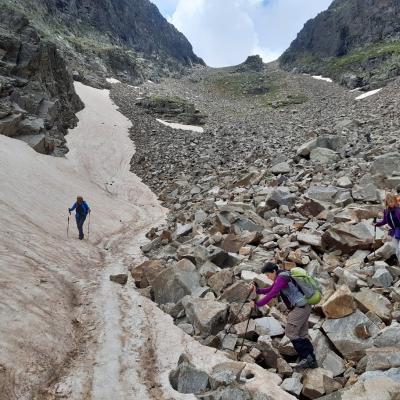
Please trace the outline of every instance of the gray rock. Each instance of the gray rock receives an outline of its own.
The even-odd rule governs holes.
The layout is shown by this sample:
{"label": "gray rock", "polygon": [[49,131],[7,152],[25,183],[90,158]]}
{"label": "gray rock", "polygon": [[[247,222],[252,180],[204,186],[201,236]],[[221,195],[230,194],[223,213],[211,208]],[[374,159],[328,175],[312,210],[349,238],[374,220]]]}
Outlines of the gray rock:
{"label": "gray rock", "polygon": [[225,362],[214,366],[211,372],[210,377],[210,383],[212,389],[216,389],[221,386],[227,386],[240,381],[240,377],[242,372],[246,365],[245,363],[241,362],[236,362],[232,361],[230,362]]}
{"label": "gray rock", "polygon": [[282,205],[287,205],[285,206],[291,207],[293,206],[297,198],[296,194],[292,194],[288,188],[282,186],[273,190],[267,197],[266,202],[266,204],[272,208],[278,208]]}
{"label": "gray rock", "polygon": [[394,347],[399,346],[400,340],[400,325],[397,321],[393,321],[391,325],[382,330],[374,339],[374,346],[379,347]]}
{"label": "gray rock", "polygon": [[[326,231],[322,237],[322,246],[327,251],[340,250],[346,253],[353,253],[357,250],[363,250],[370,249],[374,242],[374,230],[373,226],[365,222],[362,222],[355,225],[351,225],[344,223],[338,224]],[[378,240],[382,236],[378,231]]]}
{"label": "gray rock", "polygon": [[354,297],[360,305],[360,307],[367,311],[370,311],[386,321],[391,320],[391,302],[382,295],[375,292],[366,288],[362,288],[360,292],[354,293]]}
{"label": "gray rock", "polygon": [[339,149],[340,145],[340,138],[337,136],[321,136],[308,142],[300,146],[297,151],[297,155],[305,157],[309,156],[312,150],[316,148],[326,148],[335,151]]}
{"label": "gray rock", "polygon": [[370,184],[362,185],[355,185],[352,190],[352,196],[355,200],[369,202],[379,202],[380,200],[378,189],[373,183],[368,183]]}
{"label": "gray rock", "polygon": [[287,162],[283,162],[281,163],[275,164],[275,165],[271,167],[270,171],[274,174],[278,175],[281,174],[285,174],[290,173],[291,169],[289,163]]}
{"label": "gray rock", "polygon": [[322,327],[324,331],[343,357],[350,359],[357,360],[361,359],[365,354],[365,350],[373,346],[373,339],[370,337],[366,339],[361,338],[356,335],[356,328],[358,325],[365,324],[368,328],[370,335],[373,336],[379,332],[379,328],[368,319],[361,311],[358,310],[349,316],[339,319],[335,319],[327,320],[323,323]]}
{"label": "gray rock", "polygon": [[281,385],[281,388],[287,392],[296,396],[299,396],[303,388],[303,386],[301,382],[301,375],[297,374],[296,375],[298,376],[294,377],[284,379]]}
{"label": "gray rock", "polygon": [[185,310],[186,317],[195,328],[203,337],[215,334],[220,330],[222,330],[226,322],[227,318],[228,305],[217,301],[199,298],[194,298],[186,295],[182,300],[182,304]]}
{"label": "gray rock", "polygon": [[376,175],[374,174],[385,176],[383,177],[388,177],[392,176],[394,171],[400,169],[399,164],[400,166],[400,153],[396,152],[392,152],[376,157],[371,166],[370,170],[371,174]]}
{"label": "gray rock", "polygon": [[380,287],[389,287],[391,286],[393,282],[393,278],[389,271],[385,269],[381,268],[379,269],[377,269],[377,270],[371,279],[371,281],[375,286]]}
{"label": "gray rock", "polygon": [[323,148],[316,148],[311,151],[310,156],[311,161],[322,164],[327,165],[332,164],[338,161],[340,157],[339,156],[335,151],[329,149]]}
{"label": "gray rock", "polygon": [[200,278],[195,266],[188,259],[183,259],[174,266],[165,269],[154,279],[152,285],[154,292],[155,301],[159,304],[172,303],[178,303],[184,296],[189,295],[200,289]]}
{"label": "gray rock", "polygon": [[386,347],[384,348],[372,348],[366,350],[366,371],[385,370],[400,367],[400,347]]}
{"label": "gray rock", "polygon": [[174,389],[181,393],[190,394],[199,394],[205,391],[209,387],[209,378],[208,374],[204,371],[198,369],[188,361],[186,359],[179,364],[177,368],[170,373],[169,378],[171,384]]}
{"label": "gray rock", "polygon": [[279,321],[272,317],[264,317],[255,320],[255,329],[257,334],[261,336],[267,335],[272,337],[275,336],[279,336],[284,334],[284,329]]}

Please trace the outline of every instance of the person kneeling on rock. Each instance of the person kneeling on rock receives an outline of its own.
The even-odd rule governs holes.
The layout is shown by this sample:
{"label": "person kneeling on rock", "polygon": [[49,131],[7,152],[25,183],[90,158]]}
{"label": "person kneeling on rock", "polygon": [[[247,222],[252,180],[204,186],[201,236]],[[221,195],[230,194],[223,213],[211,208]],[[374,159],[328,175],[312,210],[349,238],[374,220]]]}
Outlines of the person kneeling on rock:
{"label": "person kneeling on rock", "polygon": [[79,234],[79,238],[80,240],[84,239],[83,226],[87,216],[91,211],[87,203],[84,201],[82,196],[78,196],[76,201],[72,207],[68,209],[68,210],[71,215],[71,211],[76,210],[76,222]]}
{"label": "person kneeling on rock", "polygon": [[254,303],[254,307],[262,307],[280,295],[289,311],[287,318],[287,323],[285,329],[285,334],[291,341],[295,349],[299,356],[300,360],[295,369],[318,368],[313,346],[308,336],[308,322],[311,312],[311,307],[303,294],[293,281],[289,271],[281,270],[275,263],[267,262],[262,269],[262,273],[265,273],[269,279],[275,281],[271,287],[262,289],[254,287],[257,294],[266,294],[262,299]]}

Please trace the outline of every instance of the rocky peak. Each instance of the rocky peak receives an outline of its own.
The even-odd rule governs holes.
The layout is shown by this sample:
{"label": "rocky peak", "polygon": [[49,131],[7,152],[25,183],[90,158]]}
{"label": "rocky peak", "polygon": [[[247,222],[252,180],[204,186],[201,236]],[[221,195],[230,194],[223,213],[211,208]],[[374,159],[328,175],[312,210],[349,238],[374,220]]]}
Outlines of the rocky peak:
{"label": "rocky peak", "polygon": [[400,2],[396,0],[335,0],[327,10],[321,13],[315,18],[307,22],[287,51],[281,56],[280,63],[286,69],[297,68],[305,72],[315,72],[327,74],[346,83],[346,74],[353,73],[360,75],[362,83],[366,84],[370,81],[381,81],[400,74],[400,68],[396,62],[396,58],[400,52]]}

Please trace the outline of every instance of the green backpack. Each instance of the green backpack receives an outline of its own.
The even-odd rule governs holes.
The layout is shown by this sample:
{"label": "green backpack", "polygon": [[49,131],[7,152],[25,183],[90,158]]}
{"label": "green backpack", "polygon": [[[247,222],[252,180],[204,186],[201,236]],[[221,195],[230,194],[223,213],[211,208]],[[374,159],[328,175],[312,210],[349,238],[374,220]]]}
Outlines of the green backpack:
{"label": "green backpack", "polygon": [[299,267],[296,267],[290,270],[290,275],[293,282],[297,287],[303,294],[309,305],[316,305],[321,301],[322,295],[321,287],[317,280],[309,274],[304,269]]}

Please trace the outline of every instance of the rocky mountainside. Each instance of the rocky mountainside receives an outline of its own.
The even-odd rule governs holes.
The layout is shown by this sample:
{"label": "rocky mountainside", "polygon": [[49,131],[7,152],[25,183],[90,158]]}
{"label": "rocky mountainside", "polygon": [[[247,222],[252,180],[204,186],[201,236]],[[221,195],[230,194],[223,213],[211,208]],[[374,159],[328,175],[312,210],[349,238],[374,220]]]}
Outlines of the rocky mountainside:
{"label": "rocky mountainside", "polygon": [[162,17],[155,6],[147,0],[92,1],[56,0],[0,0],[0,134],[23,139],[36,150],[43,153],[61,155],[68,151],[65,145],[64,135],[77,121],[75,113],[83,106],[74,90],[72,77],[77,80],[96,87],[109,87],[105,77],[113,76],[132,83],[138,83],[148,79],[156,81],[163,75],[180,75],[193,65],[202,65],[203,61],[195,55],[188,40]]}
{"label": "rocky mountainside", "polygon": [[[333,400],[388,397],[400,391],[400,349],[397,341],[400,318],[400,269],[389,237],[383,228],[374,232],[373,219],[381,212],[384,193],[400,186],[399,120],[398,113],[400,79],[396,80],[375,95],[357,101],[360,93],[350,92],[337,84],[315,79],[310,76],[286,73],[272,63],[261,69],[251,60],[240,67],[194,71],[187,78],[163,80],[159,85],[147,83],[136,88],[120,84],[113,86],[111,94],[117,105],[133,121],[132,137],[136,145],[136,153],[132,160],[132,170],[156,191],[170,212],[167,223],[148,232],[149,243],[141,248],[150,261],[129,266],[132,278],[141,293],[156,302],[162,310],[172,316],[177,326],[205,345],[221,349],[233,360],[259,365],[279,375],[282,381],[281,387],[297,398]],[[317,278],[323,288],[323,301],[314,308],[309,326],[309,334],[314,345],[320,368],[297,373],[293,368],[296,354],[283,329],[286,322],[285,307],[274,302],[253,313],[248,297],[253,280],[262,288],[272,284],[261,272],[265,260],[278,262],[282,268],[302,267]],[[173,129],[159,124],[160,113],[144,108],[141,99],[175,99],[192,104],[205,116],[204,132]],[[223,399],[230,390],[241,390],[243,399],[253,398],[233,379],[223,388],[214,388],[212,376],[208,381],[204,371],[194,364],[182,362],[170,376],[172,386],[178,390],[189,390],[200,399],[210,398]],[[180,121],[178,117],[166,111],[164,119]]]}
{"label": "rocky mountainside", "polygon": [[68,62],[69,68],[75,72],[75,78],[95,86],[105,86],[104,78],[111,74],[122,80],[140,82],[147,79],[158,80],[160,76],[181,74],[185,67],[205,63],[193,53],[192,47],[186,38],[162,17],[156,6],[148,0],[103,0],[99,1],[89,0],[82,1],[66,0],[0,0],[0,4],[5,4],[24,13],[38,30],[56,45]]}
{"label": "rocky mountainside", "polygon": [[295,68],[303,72],[312,72],[325,74],[338,80],[352,88],[365,85],[372,82],[386,81],[400,74],[400,0],[334,0],[328,10],[321,13],[315,18],[307,22],[302,30],[286,52],[280,58],[281,65],[288,70]]}
{"label": "rocky mountainside", "polygon": [[66,151],[64,135],[68,128],[74,127],[77,121],[75,114],[83,105],[74,90],[72,77],[68,72],[65,62],[58,52],[55,45],[49,41],[43,40],[37,30],[31,25],[26,17],[18,12],[0,9],[0,134],[24,140],[39,152],[61,154]]}

